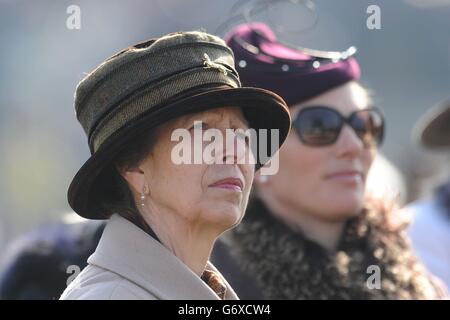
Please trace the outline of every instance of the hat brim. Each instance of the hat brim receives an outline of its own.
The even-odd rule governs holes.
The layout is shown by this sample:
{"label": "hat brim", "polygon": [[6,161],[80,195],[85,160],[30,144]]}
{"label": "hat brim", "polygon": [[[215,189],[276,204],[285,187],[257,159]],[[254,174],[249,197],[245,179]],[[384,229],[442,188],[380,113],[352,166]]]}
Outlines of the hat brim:
{"label": "hat brim", "polygon": [[450,148],[450,99],[433,108],[420,119],[415,129],[416,133],[415,135],[418,143],[427,148],[432,149],[441,149]]}
{"label": "hat brim", "polygon": [[[81,216],[88,219],[104,219],[109,218],[99,202],[98,194],[102,186],[97,180],[106,169],[110,169],[116,157],[127,145],[132,139],[149,131],[170,120],[186,114],[217,108],[229,106],[241,107],[244,115],[249,123],[249,127],[255,129],[279,129],[279,147],[283,143],[289,132],[291,121],[288,109],[282,98],[268,90],[245,87],[241,88],[219,87],[191,95],[149,110],[143,115],[132,121],[109,137],[90,157],[76,173],[68,189],[68,202],[72,209]],[[265,164],[257,159],[256,169]],[[271,156],[279,149],[271,150]]]}

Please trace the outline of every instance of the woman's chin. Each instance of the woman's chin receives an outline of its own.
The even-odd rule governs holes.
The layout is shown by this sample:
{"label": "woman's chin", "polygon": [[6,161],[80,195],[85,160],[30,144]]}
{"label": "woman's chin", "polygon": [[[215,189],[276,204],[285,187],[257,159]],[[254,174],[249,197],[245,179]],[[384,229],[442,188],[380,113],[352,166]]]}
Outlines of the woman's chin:
{"label": "woman's chin", "polygon": [[231,228],[240,222],[243,216],[243,213],[241,208],[235,205],[227,204],[228,205],[223,205],[215,208],[208,213],[208,217],[205,217],[209,222],[225,230]]}
{"label": "woman's chin", "polygon": [[364,190],[359,188],[355,190],[343,189],[336,189],[329,193],[328,192],[329,197],[327,202],[330,203],[332,208],[354,211],[358,211],[361,206],[363,202],[364,194]]}
{"label": "woman's chin", "polygon": [[325,204],[320,207],[322,208],[317,208],[316,212],[319,212],[322,217],[328,220],[337,221],[343,221],[351,218],[358,215],[361,212],[363,204],[363,196],[359,193],[349,192],[341,193],[337,192],[331,197],[327,197],[319,203]]}

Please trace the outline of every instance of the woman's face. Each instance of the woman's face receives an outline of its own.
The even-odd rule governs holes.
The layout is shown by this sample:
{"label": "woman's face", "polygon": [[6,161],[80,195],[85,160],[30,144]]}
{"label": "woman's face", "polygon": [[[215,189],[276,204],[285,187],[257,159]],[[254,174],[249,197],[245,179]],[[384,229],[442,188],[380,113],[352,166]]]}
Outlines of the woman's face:
{"label": "woman's face", "polygon": [[[344,125],[336,143],[326,146],[314,147],[303,144],[300,140],[295,130],[291,130],[289,135],[279,153],[280,166],[277,174],[269,177],[267,183],[259,183],[259,189],[269,192],[270,196],[290,212],[299,212],[311,214],[326,221],[341,221],[359,212],[362,207],[366,177],[375,154],[374,148],[365,148],[362,142],[348,125]],[[365,90],[358,83],[350,82],[305,102],[290,108],[293,120],[303,107],[317,105],[328,106],[333,108],[346,117],[354,111],[368,107],[369,98]]]}
{"label": "woman's face", "polygon": [[[190,223],[203,223],[215,225],[221,230],[225,230],[238,223],[242,218],[246,208],[251,187],[254,176],[254,164],[245,163],[241,164],[242,156],[249,156],[250,149],[245,142],[238,143],[238,138],[232,134],[231,144],[225,144],[226,129],[248,129],[247,123],[239,107],[224,107],[183,116],[164,124],[157,129],[155,134],[156,142],[146,159],[139,165],[144,174],[146,183],[150,190],[146,200],[150,209],[155,208],[163,211],[174,212]],[[203,132],[208,129],[218,129],[222,134],[224,138],[223,148],[214,156],[216,160],[220,158],[224,160],[222,164],[217,163],[207,164],[203,161],[199,164],[177,164],[172,160],[174,147],[181,141],[171,141],[172,133],[178,129],[187,129],[191,138],[192,154],[194,150],[194,130],[194,121],[202,121]],[[199,142],[196,147],[202,146],[202,150],[212,142]]]}

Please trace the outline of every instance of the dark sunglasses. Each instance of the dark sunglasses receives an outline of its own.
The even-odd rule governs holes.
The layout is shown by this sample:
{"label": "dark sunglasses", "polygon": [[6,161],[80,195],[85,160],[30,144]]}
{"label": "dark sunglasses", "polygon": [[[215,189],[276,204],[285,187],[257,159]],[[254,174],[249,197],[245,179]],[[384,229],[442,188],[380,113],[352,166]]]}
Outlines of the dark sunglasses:
{"label": "dark sunglasses", "polygon": [[325,146],[330,145],[336,142],[344,125],[347,124],[351,127],[364,144],[365,147],[373,147],[382,144],[384,133],[384,119],[383,115],[379,109],[373,107],[356,111],[345,117],[336,110],[330,107],[322,106],[312,106],[301,109],[293,121],[292,125],[301,140],[305,145],[312,146]]}

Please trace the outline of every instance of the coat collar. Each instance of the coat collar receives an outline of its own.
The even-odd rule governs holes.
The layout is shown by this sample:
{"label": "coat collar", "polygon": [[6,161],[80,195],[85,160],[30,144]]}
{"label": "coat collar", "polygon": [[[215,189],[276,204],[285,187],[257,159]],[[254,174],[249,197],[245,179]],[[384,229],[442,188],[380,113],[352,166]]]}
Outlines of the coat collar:
{"label": "coat collar", "polygon": [[[212,289],[165,247],[142,230],[118,214],[114,214],[107,224],[96,250],[88,259],[88,263],[106,269],[123,277],[146,290],[160,299],[180,300],[185,299],[193,300],[202,299],[219,299]],[[227,289],[226,299],[239,299],[231,287],[224,279]],[[206,268],[216,272],[221,275],[209,261]]]}

